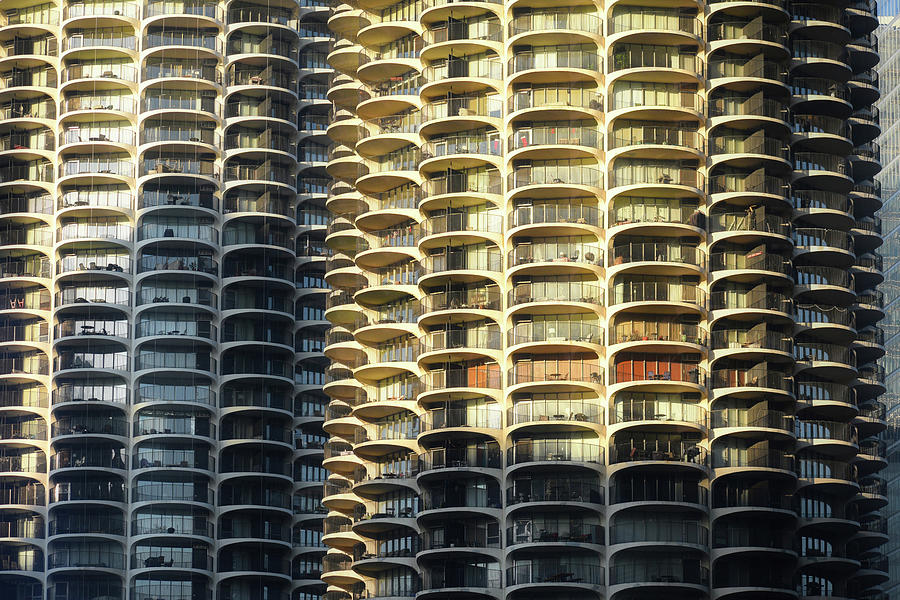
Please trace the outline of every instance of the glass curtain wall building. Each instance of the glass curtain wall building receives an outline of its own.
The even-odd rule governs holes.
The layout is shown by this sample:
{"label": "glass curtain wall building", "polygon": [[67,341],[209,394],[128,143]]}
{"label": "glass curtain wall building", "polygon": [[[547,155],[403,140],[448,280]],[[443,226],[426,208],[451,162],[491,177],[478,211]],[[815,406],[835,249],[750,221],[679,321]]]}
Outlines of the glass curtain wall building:
{"label": "glass curtain wall building", "polygon": [[3,600],[312,600],[321,596],[323,446],[325,301],[324,268],[327,91],[328,9],[320,1],[80,1],[0,0],[0,591]]}
{"label": "glass curtain wall building", "polygon": [[483,598],[742,599],[881,599],[886,580],[884,505],[885,430],[883,308],[879,184],[877,44],[875,2],[605,2],[355,0],[338,5],[328,24],[337,36],[327,62],[337,70],[327,97],[333,103],[330,208],[327,318],[334,326],[327,335],[325,483],[324,579],[331,600],[383,597],[440,600]]}
{"label": "glass curtain wall building", "polygon": [[888,426],[886,435],[888,467],[885,472],[888,487],[889,507],[887,514],[887,533],[890,539],[886,549],[890,566],[889,599],[900,598],[900,589],[897,584],[900,580],[898,545],[900,538],[900,517],[896,509],[900,499],[900,471],[900,436],[900,404],[898,400],[900,393],[900,324],[900,264],[900,181],[900,123],[898,109],[900,95],[900,26],[898,4],[894,2],[881,2],[878,7],[880,24],[877,32],[882,60],[878,67],[882,97],[879,103],[883,130],[879,140],[882,150],[883,169],[878,178],[881,184],[884,206],[879,214],[883,222],[885,283],[883,287],[886,315],[883,327],[885,331],[887,354],[885,360],[887,394],[885,398]]}

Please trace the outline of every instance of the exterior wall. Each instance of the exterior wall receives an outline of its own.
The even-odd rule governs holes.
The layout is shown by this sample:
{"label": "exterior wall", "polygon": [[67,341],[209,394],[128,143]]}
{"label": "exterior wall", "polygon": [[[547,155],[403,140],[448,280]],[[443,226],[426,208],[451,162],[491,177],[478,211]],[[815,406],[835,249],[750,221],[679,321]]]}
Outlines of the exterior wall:
{"label": "exterior wall", "polygon": [[336,179],[329,192],[328,318],[326,444],[324,579],[330,600],[378,597],[467,598],[833,598],[878,599],[886,579],[884,504],[885,428],[882,310],[878,171],[877,55],[874,3],[676,2],[472,2],[355,0],[338,6],[328,21],[337,38],[327,60],[337,71],[327,96],[335,105],[328,173]]}
{"label": "exterior wall", "polygon": [[897,262],[900,239],[900,213],[898,209],[898,166],[898,134],[897,103],[900,80],[898,71],[900,43],[896,5],[889,3],[879,3],[880,26],[877,31],[882,59],[878,68],[883,95],[878,104],[882,114],[883,130],[878,140],[882,148],[883,169],[878,178],[882,185],[884,206],[879,213],[883,221],[885,270],[884,292],[886,317],[883,323],[885,333],[887,354],[884,361],[887,391],[884,401],[887,407],[888,429],[885,433],[888,464],[884,474],[888,484],[889,506],[886,511],[889,541],[885,549],[891,564],[891,578],[888,590],[891,598],[897,598],[898,564],[897,555],[899,535],[896,508],[900,495],[897,465],[899,457],[897,441],[899,409],[897,400],[900,389],[900,357],[897,344],[900,340],[897,320],[900,315],[897,311],[900,273]]}
{"label": "exterior wall", "polygon": [[319,2],[49,2],[1,0],[0,13],[0,409],[0,596],[14,600],[207,600],[313,600],[325,592],[320,580],[323,399],[325,178],[328,9]]}

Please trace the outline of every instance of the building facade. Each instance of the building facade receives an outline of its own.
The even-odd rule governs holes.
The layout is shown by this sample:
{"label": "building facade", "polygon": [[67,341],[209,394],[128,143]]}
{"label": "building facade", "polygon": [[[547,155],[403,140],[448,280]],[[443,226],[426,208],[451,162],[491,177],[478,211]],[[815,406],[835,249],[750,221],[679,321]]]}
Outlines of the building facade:
{"label": "building facade", "polygon": [[331,600],[394,598],[736,599],[821,598],[880,600],[887,580],[883,510],[886,503],[884,428],[883,311],[879,184],[877,47],[875,3],[620,1],[605,2],[357,0],[339,5],[328,21],[337,38],[327,60],[337,71],[327,97],[333,103],[330,208],[327,319],[335,325],[326,338],[326,467],[323,577]]}
{"label": "building facade", "polygon": [[325,297],[323,244],[325,233],[328,10],[319,0],[257,2],[0,0],[0,559],[0,595],[6,600],[310,600],[321,596],[323,446]]}
{"label": "building facade", "polygon": [[887,482],[889,504],[886,514],[888,542],[885,549],[890,568],[890,583],[887,590],[891,599],[899,599],[900,563],[900,543],[900,514],[896,511],[900,498],[900,428],[900,403],[896,402],[900,394],[900,311],[900,267],[898,263],[900,244],[900,157],[900,124],[897,105],[900,89],[900,28],[897,2],[883,2],[878,5],[880,25],[877,31],[881,59],[878,69],[882,96],[878,103],[882,125],[882,132],[878,140],[881,147],[883,169],[878,176],[882,189],[883,207],[879,214],[882,221],[884,244],[883,250],[885,282],[882,286],[885,298],[885,318],[882,324],[885,334],[886,356],[884,362],[887,390],[884,400],[886,406],[888,428],[885,434],[888,465],[883,474]]}

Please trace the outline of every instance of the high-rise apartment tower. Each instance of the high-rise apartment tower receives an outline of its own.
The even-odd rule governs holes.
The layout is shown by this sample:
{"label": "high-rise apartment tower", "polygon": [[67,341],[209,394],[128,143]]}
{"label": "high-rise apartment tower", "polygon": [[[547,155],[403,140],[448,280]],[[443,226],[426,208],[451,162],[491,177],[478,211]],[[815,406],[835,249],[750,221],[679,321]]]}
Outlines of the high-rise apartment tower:
{"label": "high-rise apartment tower", "polygon": [[315,600],[325,591],[320,579],[323,398],[325,182],[328,9],[318,1],[80,1],[0,0],[0,597],[9,600]]}
{"label": "high-rise apartment tower", "polygon": [[327,95],[336,107],[328,132],[335,143],[326,171],[336,179],[329,193],[329,282],[327,357],[326,465],[324,578],[331,600],[379,597],[443,600],[481,599],[879,599],[885,581],[883,448],[883,352],[879,210],[876,86],[875,2],[691,1],[354,0],[337,7],[328,24],[338,37],[327,60],[338,72]]}

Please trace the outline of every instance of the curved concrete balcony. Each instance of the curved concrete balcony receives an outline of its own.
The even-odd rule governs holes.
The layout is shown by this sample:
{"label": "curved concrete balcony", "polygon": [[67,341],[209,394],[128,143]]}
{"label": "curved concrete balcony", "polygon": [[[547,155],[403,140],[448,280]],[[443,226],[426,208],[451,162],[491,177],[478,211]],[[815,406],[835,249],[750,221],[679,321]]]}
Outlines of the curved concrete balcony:
{"label": "curved concrete balcony", "polygon": [[428,364],[443,363],[449,360],[451,356],[461,359],[489,358],[498,359],[502,345],[502,337],[499,329],[489,321],[476,324],[470,327],[439,329],[432,330],[421,339],[418,348],[417,361]]}
{"label": "curved concrete balcony", "polygon": [[729,124],[735,127],[741,128],[752,123],[770,124],[790,128],[789,110],[786,100],[778,97],[747,95],[743,93],[732,91],[726,87],[723,91],[710,101],[709,108],[710,126],[715,127],[721,124]]}
{"label": "curved concrete balcony", "polygon": [[776,89],[786,87],[788,80],[788,73],[786,68],[781,62],[766,57],[765,52],[749,58],[744,55],[736,55],[723,52],[723,58],[714,57],[708,60],[708,76],[712,89],[723,87],[731,88],[740,87],[746,87],[746,83],[742,86],[736,84],[752,80],[755,85],[770,87]]}
{"label": "curved concrete balcony", "polygon": [[614,161],[608,177],[611,198],[620,195],[633,195],[636,191],[669,194],[676,191],[698,196],[702,195],[703,180],[696,168],[689,168],[684,160],[640,159],[623,157]]}
{"label": "curved concrete balcony", "polygon": [[795,228],[792,235],[795,247],[795,257],[824,262],[831,265],[844,265],[849,268],[855,260],[854,245],[854,239],[852,235],[846,232],[837,230],[820,228],[807,228]]}
{"label": "curved concrete balcony", "polygon": [[[650,513],[637,513],[632,517],[629,512],[617,513],[616,523],[610,527],[610,554],[626,551],[637,546],[649,549],[654,546],[674,550],[679,546],[684,546],[686,551],[703,548],[709,545],[709,529],[694,516],[687,514],[678,519],[679,513],[663,513],[657,517]],[[648,520],[641,520],[642,515]]]}
{"label": "curved concrete balcony", "polygon": [[734,435],[736,440],[750,433],[774,440],[785,439],[789,440],[797,435],[797,423],[792,415],[781,410],[760,408],[755,404],[746,409],[716,408],[711,411],[710,420],[710,426],[717,431],[713,432],[717,439],[723,436]]}
{"label": "curved concrete balcony", "polygon": [[825,458],[816,454],[802,455],[797,459],[797,468],[802,484],[808,486],[820,486],[825,490],[837,488],[849,488],[854,492],[858,490],[857,477],[857,468],[853,465],[842,461]]}
{"label": "curved concrete balcony", "polygon": [[516,313],[524,313],[537,309],[532,304],[545,305],[540,308],[543,311],[555,306],[560,310],[570,310],[572,307],[565,304],[590,305],[601,304],[604,296],[603,290],[600,286],[588,281],[573,280],[575,281],[536,281],[515,283],[508,293],[507,304],[510,310]]}
{"label": "curved concrete balcony", "polygon": [[[31,283],[45,285],[47,282],[41,280],[50,278],[50,272],[51,264],[49,259],[42,254],[27,254],[23,255],[12,250],[8,251],[13,256],[4,256],[0,253],[0,279],[18,278],[33,279],[39,280]],[[15,257],[14,253],[19,255]]]}
{"label": "curved concrete balcony", "polygon": [[679,36],[677,30],[675,38],[679,41],[671,40],[674,45],[630,43],[622,42],[611,45],[611,52],[607,66],[607,71],[611,80],[632,79],[638,75],[645,77],[650,73],[661,81],[669,83],[684,83],[688,84],[697,82],[702,70],[699,57],[695,54],[678,52],[678,44],[691,45],[692,40],[683,35]]}
{"label": "curved concrete balcony", "polygon": [[851,3],[845,10],[845,14],[848,20],[848,23],[854,30],[867,32],[872,31],[877,27],[877,10],[875,6],[872,2],[866,0],[862,0]]}
{"label": "curved concrete balcony", "polygon": [[717,562],[717,569],[714,573],[712,586],[716,593],[724,597],[728,597],[757,592],[765,594],[770,598],[786,599],[796,597],[796,592],[791,576],[782,569],[769,569],[766,561],[771,560],[771,556],[760,554],[748,559],[735,558],[730,560],[723,560],[721,565]]}
{"label": "curved concrete balcony", "polygon": [[798,114],[794,116],[793,133],[793,142],[798,149],[814,144],[816,149],[839,154],[848,154],[852,145],[850,129],[845,120],[833,116],[810,114]]}
{"label": "curved concrete balcony", "polygon": [[448,394],[458,392],[475,395],[494,397],[502,387],[499,367],[494,363],[465,362],[458,366],[453,364],[443,366],[449,368],[433,369],[425,373],[424,384],[417,390],[420,402],[425,402],[440,399]]}
{"label": "curved concrete balcony", "polygon": [[884,331],[880,328],[873,326],[869,326],[859,330],[856,340],[853,343],[853,350],[857,357],[857,360],[863,364],[874,361],[884,356],[886,351],[884,337]]}
{"label": "curved concrete balcony", "polygon": [[68,476],[75,475],[72,481],[68,481],[64,473],[54,478],[50,494],[50,503],[57,507],[68,506],[68,503],[101,503],[115,509],[123,509],[126,499],[124,483],[115,476],[100,477],[86,473],[69,473]]}
{"label": "curved concrete balcony", "polygon": [[851,71],[847,46],[835,42],[805,39],[794,39],[791,44],[792,57],[791,66],[792,73],[799,76],[818,77],[840,81],[845,81],[849,78]]}
{"label": "curved concrete balcony", "polygon": [[615,597],[625,590],[641,589],[651,593],[660,591],[664,589],[671,594],[675,589],[684,594],[704,592],[709,589],[709,569],[703,565],[700,558],[693,558],[693,552],[684,556],[666,552],[647,554],[635,552],[622,552],[609,568],[609,595]]}
{"label": "curved concrete balcony", "polygon": [[535,355],[532,360],[522,359],[516,361],[508,374],[507,386],[514,386],[515,391],[539,391],[549,386],[561,391],[594,391],[604,384],[604,372],[594,353],[583,354]]}
{"label": "curved concrete balcony", "polygon": [[829,189],[848,190],[852,185],[851,165],[847,159],[836,155],[817,152],[795,152],[793,159],[794,173],[793,177],[794,181],[821,185]]}
{"label": "curved concrete balcony", "polygon": [[710,178],[708,184],[708,188],[712,201],[716,203],[725,202],[737,202],[758,201],[766,204],[770,203],[785,202],[790,195],[790,185],[788,180],[782,177],[764,174],[762,177],[748,172],[745,177],[741,174],[717,175]]}
{"label": "curved concrete balcony", "polygon": [[870,260],[875,259],[874,264],[870,262],[864,266],[881,271],[880,256],[875,250],[882,244],[882,220],[878,217],[863,216],[856,220],[851,226],[851,232],[854,238],[853,243],[855,248],[860,256],[857,262],[857,266],[863,267],[864,265],[860,262],[864,259]]}
{"label": "curved concrete balcony", "polygon": [[627,241],[623,244],[619,241],[623,236],[627,240],[634,239],[627,236],[621,235],[614,239],[608,270],[610,277],[626,272],[652,273],[659,271],[668,275],[682,270],[685,274],[693,274],[703,270],[706,262],[704,252],[695,245],[683,241],[678,243],[663,241],[654,242],[646,241]]}
{"label": "curved concrete balcony", "polygon": [[775,249],[749,250],[741,250],[714,252],[710,254],[709,263],[713,280],[736,277],[743,277],[745,280],[750,273],[760,279],[767,277],[782,278],[790,278],[792,274],[792,267],[790,259],[786,257]]}
{"label": "curved concrete balcony", "polygon": [[491,474],[490,470],[498,470],[502,468],[502,455],[499,447],[496,442],[489,442],[483,443],[471,443],[466,447],[443,447],[433,448],[418,456],[418,462],[416,474],[419,485],[435,477],[451,477],[455,474],[472,471],[487,474]]}
{"label": "curved concrete balcony", "polygon": [[746,243],[752,240],[775,238],[783,243],[789,241],[791,234],[791,222],[789,217],[771,213],[766,210],[759,212],[755,209],[748,208],[742,211],[735,211],[733,205],[724,205],[724,212],[715,212],[708,217],[709,229],[713,236],[713,243],[724,240],[740,243]]}
{"label": "curved concrete balcony", "polygon": [[631,120],[622,118],[616,121],[611,134],[609,158],[620,156],[652,158],[676,158],[679,154],[688,159],[702,156],[703,141],[701,135],[695,130]]}
{"label": "curved concrete balcony", "polygon": [[847,83],[849,90],[851,100],[855,106],[875,104],[880,98],[881,94],[879,88],[879,77],[877,72],[873,69],[869,69],[858,73],[855,73]]}
{"label": "curved concrete balcony", "polygon": [[861,324],[870,322],[874,322],[884,317],[884,296],[880,291],[869,289],[858,293],[852,308],[856,316],[857,321]]}
{"label": "curved concrete balcony", "polygon": [[848,197],[840,193],[820,190],[795,190],[791,194],[795,212],[798,216],[802,216],[806,222],[819,226],[836,229],[845,230],[848,226],[852,226],[856,221],[850,217],[851,209]]}
{"label": "curved concrete balcony", "polygon": [[843,43],[849,42],[850,32],[847,26],[847,21],[843,8],[803,2],[799,2],[791,7],[791,25],[806,37],[816,39],[827,39],[838,40]]}
{"label": "curved concrete balcony", "polygon": [[675,394],[673,400],[669,401],[661,399],[655,394],[642,394],[638,397],[620,392],[616,397],[614,406],[609,415],[608,431],[612,434],[623,430],[636,431],[645,429],[652,430],[656,425],[665,422],[668,431],[704,431],[707,427],[707,411],[700,404],[690,401],[685,394]]}
{"label": "curved concrete balcony", "polygon": [[450,91],[452,84],[457,83],[461,88],[457,92],[469,93],[485,90],[497,90],[502,83],[504,72],[503,65],[499,58],[491,51],[454,58],[450,57],[427,66],[421,71],[425,81],[420,92],[429,96],[439,95]]}
{"label": "curved concrete balcony", "polygon": [[605,569],[598,562],[594,562],[585,555],[572,553],[563,555],[558,559],[543,558],[531,559],[516,559],[513,566],[508,567],[506,571],[506,587],[509,594],[526,589],[530,591],[540,590],[549,593],[560,593],[584,591],[596,594],[606,585]]}
{"label": "curved concrete balcony", "polygon": [[780,23],[766,20],[761,23],[740,19],[730,19],[730,15],[709,25],[707,31],[707,38],[713,51],[721,49],[733,52],[767,50],[772,56],[781,51],[782,56],[787,57],[788,53],[788,24],[784,22]]}
{"label": "curved concrete balcony", "polygon": [[599,440],[590,431],[583,434],[577,433],[565,438],[549,437],[521,440],[516,440],[511,447],[507,448],[506,457],[507,468],[511,473],[546,466],[545,463],[574,463],[570,465],[562,464],[559,468],[572,468],[598,470],[602,468],[604,457],[604,450],[599,444]]}
{"label": "curved concrete balcony", "polygon": [[742,134],[730,134],[714,135],[709,138],[710,167],[716,167],[735,164],[743,166],[749,163],[756,163],[764,168],[783,169],[790,164],[790,151],[787,141],[778,138],[766,136],[763,129],[748,135]]}
{"label": "curved concrete balcony", "polygon": [[744,396],[764,390],[775,395],[794,396],[794,387],[789,373],[776,370],[770,370],[766,367],[754,366],[747,368],[719,368],[712,371],[710,379],[710,385],[712,396],[717,399],[730,395]]}
{"label": "curved concrete balcony", "polygon": [[465,132],[434,137],[422,146],[422,162],[419,167],[424,173],[445,172],[450,164],[460,168],[499,168],[500,162],[496,157],[501,156],[501,144],[499,136],[489,129],[484,130]]}
{"label": "curved concrete balcony", "polygon": [[499,196],[502,191],[502,180],[497,170],[477,168],[478,169],[465,169],[458,173],[453,173],[427,179],[422,187],[424,191],[424,196],[419,205],[419,210],[428,211],[436,204],[442,207],[449,206],[449,202],[462,198],[472,198],[481,199],[499,205]]}
{"label": "curved concrete balcony", "polygon": [[558,320],[543,319],[537,323],[526,321],[516,323],[507,333],[507,344],[509,352],[521,352],[530,349],[541,351],[570,351],[573,347],[582,350],[592,350],[599,351],[605,337],[604,332],[593,315],[580,313],[561,315]]}
{"label": "curved concrete balcony", "polygon": [[613,282],[612,293],[608,301],[610,306],[615,306],[615,312],[634,307],[641,306],[645,303],[675,304],[691,308],[698,311],[706,310],[706,293],[695,285],[684,284],[674,278],[648,276],[646,278],[638,276],[631,278],[619,277]]}
{"label": "curved concrete balcony", "polygon": [[852,301],[856,295],[852,290],[852,277],[848,270],[835,267],[798,265],[795,270],[795,297],[816,301],[824,295],[832,294],[831,299],[836,295],[846,302]]}
{"label": "curved concrete balcony", "polygon": [[570,507],[574,510],[597,510],[597,505],[602,505],[604,498],[603,487],[596,482],[596,477],[587,475],[583,470],[579,473],[560,471],[554,476],[539,476],[523,474],[522,478],[515,478],[506,492],[507,503],[512,510],[521,511],[529,510],[534,511],[549,508]]}
{"label": "curved concrete balcony", "polygon": [[801,408],[809,410],[802,415],[812,414],[816,417],[843,421],[851,419],[858,413],[853,408],[854,395],[852,388],[846,384],[810,379],[801,379],[797,382],[796,389],[797,400],[801,403]]}
{"label": "curved concrete balcony", "polygon": [[853,148],[849,157],[853,176],[855,180],[866,179],[871,179],[882,170],[881,159],[881,150],[879,145],[873,141],[869,141]]}
{"label": "curved concrete balcony", "polygon": [[532,238],[532,243],[520,242],[511,250],[507,257],[510,275],[547,274],[551,271],[557,274],[586,274],[599,276],[602,270],[604,261],[603,251],[599,244],[593,241],[594,235],[567,236],[540,238]]}
{"label": "curved concrete balcony", "polygon": [[602,29],[600,16],[591,9],[587,10],[580,6],[576,11],[574,7],[570,10],[546,9],[530,13],[517,15],[510,22],[508,26],[508,33],[509,43],[523,44],[527,41],[542,42],[595,42],[599,41]]}
{"label": "curved concrete balcony", "polygon": [[358,72],[362,66],[370,63],[372,59],[371,54],[361,45],[348,40],[340,40],[335,42],[332,50],[327,54],[326,61],[328,66],[340,73],[357,77],[362,77]]}
{"label": "curved concrete balcony", "polygon": [[850,101],[850,95],[849,88],[844,84],[826,78],[811,76],[796,76],[791,78],[790,88],[793,95],[792,102],[792,109],[804,113],[821,114],[823,108],[830,112],[834,112],[845,115],[854,109]]}
{"label": "curved concrete balcony", "polygon": [[717,329],[711,333],[711,347],[713,351],[713,360],[727,357],[734,358],[744,358],[754,360],[764,359],[768,361],[783,362],[789,362],[793,351],[793,338],[788,333],[767,327],[760,331],[748,329]]}
{"label": "curved concrete balcony", "polygon": [[840,338],[851,339],[854,335],[856,327],[854,315],[850,309],[843,307],[823,307],[813,304],[797,303],[796,308],[795,320],[799,328],[798,333],[805,333],[805,337],[816,336],[833,339]]}

